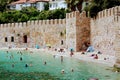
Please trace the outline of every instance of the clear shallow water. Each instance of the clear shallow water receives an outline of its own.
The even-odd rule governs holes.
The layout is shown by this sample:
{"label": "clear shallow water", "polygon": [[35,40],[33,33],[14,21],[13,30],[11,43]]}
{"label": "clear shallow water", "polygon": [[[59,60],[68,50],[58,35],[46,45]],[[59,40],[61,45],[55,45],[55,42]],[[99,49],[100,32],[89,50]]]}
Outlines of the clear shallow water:
{"label": "clear shallow water", "polygon": [[[111,71],[107,69],[111,68],[105,65],[94,63],[89,62],[81,61],[80,60],[69,57],[63,58],[63,61],[61,61],[61,57],[59,56],[55,56],[55,59],[50,53],[38,52],[40,53],[36,52],[31,53],[28,51],[21,51],[22,53],[22,56],[20,52],[20,51],[10,50],[8,53],[4,50],[1,50],[0,53],[0,80],[88,80],[88,78],[99,78],[99,80],[120,80],[120,73],[116,73]],[[61,70],[64,69],[65,73],[63,74],[61,74]],[[25,64],[29,65],[27,66],[29,67],[25,67]],[[72,72],[71,70],[73,67],[74,71]],[[44,63],[46,60],[46,65],[44,65]],[[19,59],[22,58],[22,60]],[[13,65],[15,66],[12,66]]]}

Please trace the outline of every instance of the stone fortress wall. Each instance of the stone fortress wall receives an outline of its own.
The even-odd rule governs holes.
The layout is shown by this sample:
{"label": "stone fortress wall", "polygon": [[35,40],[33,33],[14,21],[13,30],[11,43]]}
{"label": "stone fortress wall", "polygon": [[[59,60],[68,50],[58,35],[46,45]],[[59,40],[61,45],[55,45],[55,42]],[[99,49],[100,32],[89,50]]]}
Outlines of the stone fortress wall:
{"label": "stone fortress wall", "polygon": [[[31,21],[20,23],[15,23],[1,24],[0,27],[0,44],[1,42],[0,47],[6,47],[10,46],[15,47],[30,47],[34,48],[36,44],[37,45],[42,46],[51,45],[52,47],[56,47],[63,48],[67,47],[68,49],[73,48],[75,52],[76,51],[80,51],[84,42],[89,41],[90,23],[90,19],[86,17],[86,13],[84,12],[83,12],[80,14],[77,10],[76,12],[68,13],[66,15],[66,19],[62,19],[48,20],[41,20]],[[12,41],[12,38],[14,38],[14,41]],[[7,38],[7,41],[4,39]],[[88,35],[85,34],[87,33]],[[25,41],[26,39],[26,43]]]}
{"label": "stone fortress wall", "polygon": [[94,47],[96,50],[100,51],[104,54],[106,54],[116,56],[116,60],[117,64],[120,64],[120,6],[118,6],[108,9],[102,11],[98,13],[97,17],[93,19],[91,19],[91,27],[90,25],[91,29],[90,27],[91,31],[90,29],[91,33],[91,43]]}
{"label": "stone fortress wall", "polygon": [[115,52],[114,46],[116,44],[114,43],[116,35],[115,30],[116,32],[115,28],[118,26],[116,26],[116,22],[115,20],[116,18],[114,14],[115,14],[115,9],[117,8],[110,8],[112,9],[107,9],[103,11],[99,12],[96,18],[97,19],[91,19],[91,42],[92,44],[95,48],[96,49],[102,52],[102,53],[109,54],[113,55]]}
{"label": "stone fortress wall", "polygon": [[[55,46],[60,45],[64,46],[65,44],[65,32],[66,20],[64,19],[57,19],[59,20],[55,19],[57,20],[46,20],[30,21],[22,23],[15,23],[1,24],[0,27],[0,47],[6,47],[10,46],[15,47],[29,47],[33,48],[36,46],[34,45],[39,45],[40,47],[47,46]],[[13,38],[13,42],[12,40]],[[62,45],[61,43],[62,41]]]}
{"label": "stone fortress wall", "polygon": [[81,15],[77,10],[76,12],[68,13],[66,15],[66,47],[69,49],[73,48],[75,51],[79,51],[84,49],[85,47],[85,43],[90,42],[90,17],[89,19],[86,15],[86,12],[82,12]]}

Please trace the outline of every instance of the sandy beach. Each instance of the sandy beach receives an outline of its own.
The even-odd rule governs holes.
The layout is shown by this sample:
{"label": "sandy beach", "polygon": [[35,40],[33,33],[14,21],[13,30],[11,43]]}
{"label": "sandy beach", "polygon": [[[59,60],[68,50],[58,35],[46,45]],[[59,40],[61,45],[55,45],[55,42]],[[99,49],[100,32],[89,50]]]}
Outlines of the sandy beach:
{"label": "sandy beach", "polygon": [[[75,58],[79,59],[80,60],[92,62],[103,64],[113,67],[111,66],[114,66],[115,62],[115,57],[110,55],[101,54],[97,54],[98,53],[96,52],[85,52],[85,54],[82,54],[82,52],[74,52],[74,55],[72,57]],[[44,50],[44,51],[53,53],[51,54],[53,55],[57,55],[61,56],[62,54],[62,56],[71,57],[71,56],[70,55],[70,51],[60,52],[53,51],[49,50]],[[90,56],[93,54],[96,54],[98,55],[98,59],[93,59],[95,58]]]}
{"label": "sandy beach", "polygon": [[[98,53],[96,52],[85,52],[85,54],[80,54],[83,52],[74,52],[74,56],[73,54],[72,58],[74,58],[85,61],[93,62],[107,65],[112,67],[115,63],[115,57],[110,55],[101,54],[97,54]],[[55,55],[67,57],[72,57],[70,56],[70,52],[66,50],[65,52],[60,52],[49,49],[45,49],[41,48],[41,49],[32,48],[28,48],[29,51],[37,52],[36,51],[38,52],[41,51],[48,53],[52,54],[50,55]],[[25,48],[10,48],[12,49],[4,48],[0,48],[0,50],[9,50],[7,51],[12,50],[25,50]],[[95,54],[99,55],[98,56],[98,59],[95,59],[90,55]]]}

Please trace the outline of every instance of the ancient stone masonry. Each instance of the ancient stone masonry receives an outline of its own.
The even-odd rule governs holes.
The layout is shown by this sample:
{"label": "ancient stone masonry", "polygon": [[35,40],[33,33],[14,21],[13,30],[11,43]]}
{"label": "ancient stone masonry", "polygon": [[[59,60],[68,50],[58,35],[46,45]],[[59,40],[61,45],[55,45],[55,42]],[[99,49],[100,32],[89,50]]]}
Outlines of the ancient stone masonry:
{"label": "ancient stone masonry", "polygon": [[[0,31],[1,35],[0,42],[0,47],[6,47],[10,46],[15,47],[35,47],[35,45],[44,46],[48,44],[52,46],[53,47],[67,47],[68,49],[72,48],[76,51],[80,51],[80,50],[86,41],[89,41],[90,23],[90,19],[86,17],[86,13],[84,12],[80,14],[77,10],[76,12],[68,13],[66,15],[66,19],[62,19],[48,20],[42,20],[30,21],[22,23],[15,23],[1,24],[0,27],[1,28]],[[14,41],[10,41],[13,39],[14,39]]]}
{"label": "ancient stone masonry", "polygon": [[104,54],[106,54],[116,56],[116,62],[120,64],[120,24],[119,26],[120,22],[120,16],[119,14],[120,10],[120,6],[117,6],[109,9],[107,9],[103,11],[99,12],[96,18],[97,19],[91,19],[91,42],[93,46],[94,46],[96,50],[100,51]]}
{"label": "ancient stone masonry", "polygon": [[76,43],[77,43],[76,47],[76,51],[86,50],[86,46],[87,48],[86,44],[89,43],[90,43],[90,18],[89,18],[86,16],[86,12],[82,12],[79,16],[79,14],[78,12],[76,16],[79,17],[75,19],[77,19],[76,22]]}
{"label": "ancient stone masonry", "polygon": [[78,12],[74,12],[66,14],[66,46],[68,49],[72,49],[71,48],[75,50],[75,51],[79,51],[83,49],[85,42],[89,42],[90,40],[90,18],[86,17],[86,13],[84,12],[81,13],[81,14]]}
{"label": "ancient stone masonry", "polygon": [[115,26],[116,24],[115,33],[116,33],[115,40],[115,52],[116,60],[116,64],[120,69],[120,6],[116,6],[118,7],[115,7],[115,19],[114,17],[115,21]]}
{"label": "ancient stone masonry", "polygon": [[[64,46],[65,44],[65,35],[64,31],[65,33],[66,20],[64,19],[57,19],[59,20],[55,19],[57,20],[46,20],[30,21],[22,23],[15,23],[1,24],[0,27],[0,47],[6,47],[10,46],[15,47],[35,47],[35,45],[44,46],[46,46],[48,44],[54,47],[55,46],[60,46],[61,44],[61,40],[63,44],[61,45]],[[62,36],[61,34],[62,32]]]}

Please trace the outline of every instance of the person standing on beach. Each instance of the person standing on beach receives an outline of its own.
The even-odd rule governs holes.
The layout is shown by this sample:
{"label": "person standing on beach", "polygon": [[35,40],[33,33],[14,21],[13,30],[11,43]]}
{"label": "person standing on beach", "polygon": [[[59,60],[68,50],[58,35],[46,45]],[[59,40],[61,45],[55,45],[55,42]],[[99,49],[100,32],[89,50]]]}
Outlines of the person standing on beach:
{"label": "person standing on beach", "polygon": [[73,49],[70,49],[70,55],[72,58],[73,54],[74,56]]}

